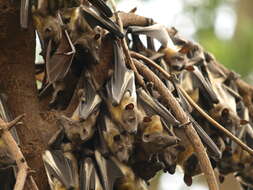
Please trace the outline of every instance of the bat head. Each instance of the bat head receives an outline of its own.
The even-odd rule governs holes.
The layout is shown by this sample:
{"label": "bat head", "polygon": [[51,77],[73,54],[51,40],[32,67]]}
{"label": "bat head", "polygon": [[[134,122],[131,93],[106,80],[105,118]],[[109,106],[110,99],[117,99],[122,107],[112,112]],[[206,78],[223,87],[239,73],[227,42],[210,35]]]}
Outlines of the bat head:
{"label": "bat head", "polygon": [[52,39],[55,44],[59,44],[58,43],[62,37],[62,30],[58,19],[55,17],[54,16],[41,14],[40,12],[35,12],[33,15],[33,19],[35,27],[37,31],[42,38],[42,41],[45,42],[49,40],[50,39]]}
{"label": "bat head", "polygon": [[139,122],[138,114],[138,110],[135,97],[132,97],[130,93],[130,92],[127,91],[122,98],[120,103],[117,105],[113,105],[110,103],[107,104],[112,117],[116,122],[120,124],[120,128],[121,127],[126,131],[129,133],[136,133]]}
{"label": "bat head", "polygon": [[121,134],[118,128],[107,118],[105,118],[106,126],[107,130],[104,132],[104,136],[108,146],[111,152],[122,162],[127,162],[132,151],[133,136],[128,133],[125,131],[124,130]]}
{"label": "bat head", "polygon": [[60,121],[60,123],[63,127],[65,131],[65,133],[68,139],[73,142],[82,143],[90,139],[93,135],[95,131],[95,127],[94,126],[96,122],[96,119],[99,113],[99,111],[95,111],[97,112],[93,112],[86,120],[80,121],[73,120],[64,116],[61,117],[59,121]]}

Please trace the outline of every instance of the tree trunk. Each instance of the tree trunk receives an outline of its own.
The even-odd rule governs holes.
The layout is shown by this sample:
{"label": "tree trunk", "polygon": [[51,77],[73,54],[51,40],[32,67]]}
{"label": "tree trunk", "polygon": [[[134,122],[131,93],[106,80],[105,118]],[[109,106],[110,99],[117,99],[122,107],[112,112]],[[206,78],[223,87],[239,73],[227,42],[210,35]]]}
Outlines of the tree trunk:
{"label": "tree trunk", "polygon": [[35,72],[34,62],[35,58],[35,33],[31,21],[28,30],[21,30],[19,22],[19,10],[17,9],[19,1],[12,4],[10,0],[0,0],[0,29],[0,92],[5,93],[8,97],[8,103],[11,110],[15,116],[25,113],[26,114],[23,125],[19,126],[17,130],[21,141],[21,148],[27,161],[29,166],[35,171],[34,176],[39,189],[49,189],[41,157],[42,152],[45,150],[47,143],[53,132],[56,131],[55,118],[55,113],[46,110],[46,105],[38,100],[34,76]]}

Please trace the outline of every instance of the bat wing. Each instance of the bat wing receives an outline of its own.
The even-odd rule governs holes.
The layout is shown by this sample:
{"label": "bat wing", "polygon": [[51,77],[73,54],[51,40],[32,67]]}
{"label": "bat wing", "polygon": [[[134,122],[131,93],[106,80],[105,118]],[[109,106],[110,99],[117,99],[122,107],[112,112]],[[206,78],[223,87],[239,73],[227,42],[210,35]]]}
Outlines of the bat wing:
{"label": "bat wing", "polygon": [[56,183],[59,184],[59,183],[67,189],[75,188],[79,186],[79,184],[77,184],[78,175],[77,171],[75,167],[76,163],[75,164],[76,160],[70,160],[69,158],[65,157],[61,150],[54,150],[52,151],[46,150],[44,154],[43,155],[43,160],[46,171],[51,189],[54,190],[55,188]]}
{"label": "bat wing", "polygon": [[88,80],[86,80],[85,83],[85,93],[81,100],[77,109],[79,114],[79,117],[82,119],[86,120],[88,117],[92,112],[97,110],[102,100],[98,94],[96,92],[94,88]]}
{"label": "bat wing", "polygon": [[166,26],[164,26],[160,24],[153,24],[155,25],[147,26],[148,27],[133,26],[129,27],[131,32],[135,34],[142,34],[146,35],[151,38],[157,39],[162,45],[164,47],[169,47],[173,49],[177,50],[177,49],[170,37],[165,27]]}
{"label": "bat wing", "polygon": [[124,175],[120,169],[116,164],[110,157],[106,158],[104,158],[98,150],[95,150],[95,156],[98,167],[98,175],[100,179],[105,190],[112,190],[115,182],[117,179],[123,177]]}
{"label": "bat wing", "polygon": [[75,51],[72,43],[67,32],[68,31],[64,31],[64,35],[63,35],[59,45],[56,51],[46,62],[46,66],[47,74],[49,82],[53,83],[53,82],[57,81],[61,81],[66,75],[69,70],[73,60]]}
{"label": "bat wing", "polygon": [[114,72],[112,77],[108,83],[107,82],[106,88],[108,97],[111,98],[112,103],[118,105],[120,102],[126,91],[129,91],[132,97],[136,98],[136,91],[134,75],[133,71],[127,69],[121,49],[116,41],[114,41]]}
{"label": "bat wing", "polygon": [[107,30],[113,34],[120,38],[123,38],[124,36],[124,35],[120,30],[118,26],[113,21],[106,17],[102,17],[98,16],[96,12],[86,7],[82,6],[81,11],[82,14],[91,27],[94,28],[95,26],[99,26],[106,29]]}
{"label": "bat wing", "polygon": [[204,143],[206,144],[209,149],[210,150],[212,151],[212,155],[213,155],[218,159],[220,159],[222,156],[222,154],[217,146],[204,130],[202,128],[193,118],[190,114],[188,114],[191,122],[192,122],[193,125],[195,129]]}
{"label": "bat wing", "polygon": [[[0,94],[0,116],[4,121],[9,122],[13,120],[14,118],[12,113],[11,113],[7,104],[7,96],[5,94],[1,93]],[[20,141],[16,130],[15,127],[10,130],[13,137],[17,143],[18,144],[20,144]]]}
{"label": "bat wing", "polygon": [[167,121],[165,122],[173,125],[177,125],[181,123],[180,122],[176,120],[174,116],[170,113],[170,111],[155,99],[153,98],[145,92],[145,90],[140,88],[140,89],[137,90],[137,93],[140,100],[140,102],[144,107],[146,112],[151,115],[157,114],[161,116],[163,120]]}
{"label": "bat wing", "polygon": [[80,178],[80,190],[88,190],[92,189],[95,190],[96,188],[96,170],[92,159],[88,157],[86,158],[84,158],[81,162],[80,170],[79,174]]}
{"label": "bat wing", "polygon": [[20,24],[22,28],[26,29],[28,26],[28,16],[29,4],[29,0],[21,0],[20,16]]}
{"label": "bat wing", "polygon": [[193,73],[196,78],[198,81],[201,88],[206,92],[210,99],[213,103],[218,103],[219,101],[217,97],[217,96],[213,90],[213,89],[209,81],[210,80],[206,80],[198,68],[199,67],[193,66]]}
{"label": "bat wing", "polygon": [[108,17],[112,17],[113,15],[113,13],[109,6],[107,6],[105,2],[103,1],[105,0],[87,0],[103,14]]}

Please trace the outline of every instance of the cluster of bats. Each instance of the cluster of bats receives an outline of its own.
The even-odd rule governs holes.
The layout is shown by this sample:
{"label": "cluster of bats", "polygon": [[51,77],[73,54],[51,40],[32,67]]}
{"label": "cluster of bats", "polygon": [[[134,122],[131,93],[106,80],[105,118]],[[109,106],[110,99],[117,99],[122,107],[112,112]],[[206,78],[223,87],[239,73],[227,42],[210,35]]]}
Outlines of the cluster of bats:
{"label": "cluster of bats", "polygon": [[[31,5],[33,22],[40,40],[43,56],[45,63],[36,64],[36,77],[42,84],[39,93],[40,98],[51,96],[49,107],[53,109],[66,109],[74,97],[78,99],[77,107],[71,116],[61,116],[58,120],[59,130],[54,134],[49,143],[48,148],[43,155],[43,160],[51,190],[143,190],[148,189],[149,180],[160,171],[174,174],[177,166],[181,166],[184,172],[184,181],[189,187],[192,183],[192,177],[201,173],[198,159],[189,139],[183,133],[183,128],[187,127],[188,123],[180,123],[171,112],[169,107],[164,106],[164,100],[152,83],[144,79],[145,86],[138,85],[135,74],[128,66],[125,54],[121,41],[124,37],[130,51],[136,52],[148,58],[172,75],[171,80],[164,78],[158,70],[150,67],[172,93],[186,113],[205,146],[213,167],[218,170],[220,182],[223,182],[226,175],[232,173],[236,176],[245,190],[253,189],[253,161],[250,155],[234,142],[211,124],[208,120],[199,114],[183,94],[181,88],[185,90],[194,101],[199,106],[234,135],[246,143],[249,147],[253,147],[253,138],[252,121],[235,82],[239,76],[233,72],[225,72],[211,55],[203,50],[198,44],[188,41],[179,36],[175,28],[168,29],[162,25],[153,22],[146,26],[136,26],[130,25],[121,30],[110,7],[102,0],[39,0],[29,4],[29,1],[21,1],[21,26],[25,26],[28,22],[27,10]],[[4,171],[15,178],[15,164],[1,146],[0,140],[0,180]],[[5,120],[10,120],[9,112],[6,106],[6,98],[1,96],[0,105],[0,116]],[[0,184],[0,189],[10,189],[13,181],[8,184]],[[14,128],[13,134],[18,142],[17,135]]]}

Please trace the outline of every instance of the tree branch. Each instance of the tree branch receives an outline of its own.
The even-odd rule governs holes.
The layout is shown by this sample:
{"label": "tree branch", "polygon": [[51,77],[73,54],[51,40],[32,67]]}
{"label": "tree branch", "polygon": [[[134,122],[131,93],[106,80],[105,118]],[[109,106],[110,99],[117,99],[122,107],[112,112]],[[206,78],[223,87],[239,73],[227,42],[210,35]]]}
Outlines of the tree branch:
{"label": "tree branch", "polygon": [[[253,150],[244,143],[238,138],[235,136],[229,131],[212,118],[202,109],[196,104],[183,88],[179,86],[179,87],[182,92],[184,96],[191,105],[205,118],[214,126],[224,133],[226,135],[232,140],[238,144],[242,149],[246,151],[253,156]],[[135,52],[131,52],[131,56],[142,60],[146,63],[155,68],[161,73],[169,80],[171,79],[171,78],[170,74],[154,62],[148,58],[140,54]]]}
{"label": "tree branch", "polygon": [[[14,190],[23,190],[28,174],[29,176],[29,171],[30,169],[18,145],[9,131],[9,129],[22,119],[24,116],[24,114],[17,117],[17,118],[12,121],[8,123],[4,122],[0,117],[0,127],[2,131],[1,136],[6,145],[8,150],[10,153],[12,157],[16,162],[18,169],[18,171],[16,179],[16,183],[14,187]],[[34,190],[38,190],[37,186],[34,181],[31,175],[29,178],[32,185],[32,189]]]}
{"label": "tree branch", "polygon": [[[186,123],[190,122],[188,117],[175,98],[162,82],[148,67],[136,60],[134,60],[134,63],[140,73],[148,80],[152,82],[153,82],[155,87],[166,102],[167,106],[170,108],[177,120],[181,122],[182,123]],[[191,123],[187,126],[187,127],[183,128],[186,135],[192,144],[199,161],[201,169],[205,176],[210,190],[218,190],[218,186],[215,175],[213,170],[209,159],[205,149],[197,133],[193,127]]]}

